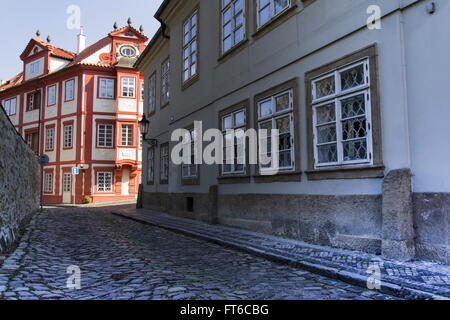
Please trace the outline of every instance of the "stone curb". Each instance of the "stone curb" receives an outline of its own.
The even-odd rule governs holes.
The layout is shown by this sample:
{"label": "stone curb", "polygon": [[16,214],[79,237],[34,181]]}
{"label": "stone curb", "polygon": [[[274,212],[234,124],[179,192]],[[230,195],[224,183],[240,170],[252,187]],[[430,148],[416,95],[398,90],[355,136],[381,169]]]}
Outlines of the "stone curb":
{"label": "stone curb", "polygon": [[[178,227],[162,225],[131,216],[119,211],[113,211],[112,214],[122,218],[128,219],[133,221],[171,231],[177,233],[207,241],[220,245],[262,257],[275,262],[291,265],[317,274],[342,281],[351,284],[366,288],[368,279],[360,274],[341,269],[329,267],[322,265],[303,262],[293,258],[276,254],[272,252],[268,252],[255,247],[225,240],[215,237]],[[406,285],[402,286],[383,280],[380,292],[402,298],[406,299],[425,300],[450,300],[448,297],[438,295],[409,287]]]}

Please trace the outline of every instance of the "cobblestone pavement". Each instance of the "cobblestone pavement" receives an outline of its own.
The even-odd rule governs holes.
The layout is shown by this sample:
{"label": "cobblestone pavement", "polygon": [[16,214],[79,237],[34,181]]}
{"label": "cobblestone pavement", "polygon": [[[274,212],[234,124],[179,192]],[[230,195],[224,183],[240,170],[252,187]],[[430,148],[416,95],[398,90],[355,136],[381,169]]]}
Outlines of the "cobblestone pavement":
{"label": "cobblestone pavement", "polygon": [[[17,249],[4,263],[0,270],[0,299],[113,299],[117,300],[136,299],[141,300],[238,299],[287,299],[394,299],[393,297],[328,278],[204,241],[146,225],[112,215],[110,208],[69,208],[49,210],[35,217]],[[81,270],[81,290],[67,290],[68,266],[79,266]]]}
{"label": "cobblestone pavement", "polygon": [[193,220],[180,218],[159,212],[147,210],[137,210],[133,208],[125,208],[121,210],[115,210],[114,213],[123,217],[203,239],[249,252],[259,254],[265,257],[289,263],[328,277],[343,280],[363,286],[367,286],[368,272],[379,271],[382,284],[381,291],[408,299],[450,299],[450,266],[421,261],[407,262],[403,263],[384,259],[378,256],[351,251],[312,245],[306,243],[239,229],[216,225],[211,225]]}

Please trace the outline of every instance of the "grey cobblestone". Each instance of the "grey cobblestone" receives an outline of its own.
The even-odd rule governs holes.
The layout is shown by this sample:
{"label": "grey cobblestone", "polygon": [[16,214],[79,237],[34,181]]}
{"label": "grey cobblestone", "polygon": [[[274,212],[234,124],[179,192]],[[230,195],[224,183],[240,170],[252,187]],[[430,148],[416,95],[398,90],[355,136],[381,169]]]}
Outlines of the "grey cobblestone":
{"label": "grey cobblestone", "polygon": [[[93,299],[111,300],[150,299],[160,300],[177,299],[197,300],[202,299],[260,299],[264,300],[275,299],[391,299],[396,298],[376,292],[372,295],[364,294],[367,290],[292,267],[200,240],[114,216],[108,208],[68,208],[64,209],[53,209],[38,215],[21,243],[19,254],[13,255],[17,269],[0,268],[0,276],[5,279],[4,290],[0,292],[0,298],[29,300],[44,299],[52,300]],[[70,290],[65,286],[68,278],[67,269],[71,265],[79,266],[81,271],[81,290]]]}
{"label": "grey cobblestone", "polygon": [[382,288],[385,292],[394,293],[402,297],[410,299],[450,299],[450,266],[421,262],[400,262],[384,260],[379,256],[349,251],[311,245],[301,242],[228,227],[213,225],[187,219],[178,218],[159,212],[144,210],[127,209],[114,212],[118,215],[130,219],[208,240],[286,262],[344,280],[363,285],[367,284],[368,268],[372,266],[378,266],[381,272]]}

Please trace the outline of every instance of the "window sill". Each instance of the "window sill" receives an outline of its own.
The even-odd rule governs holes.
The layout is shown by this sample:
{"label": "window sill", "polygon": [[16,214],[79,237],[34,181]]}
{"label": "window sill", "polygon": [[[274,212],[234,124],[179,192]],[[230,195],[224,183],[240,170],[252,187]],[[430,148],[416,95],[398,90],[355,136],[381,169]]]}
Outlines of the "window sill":
{"label": "window sill", "polygon": [[385,174],[384,175],[385,165],[374,165],[376,166],[342,167],[335,167],[326,169],[310,170],[307,171],[308,180],[314,181],[321,180],[329,180],[352,179],[371,179],[384,178]]}
{"label": "window sill", "polygon": [[248,38],[245,39],[241,41],[229,50],[221,55],[218,59],[219,64],[220,63],[223,63],[233,56],[234,55],[238,53],[242,50],[246,48],[249,42]]}
{"label": "window sill", "polygon": [[257,28],[256,32],[254,32],[252,36],[255,40],[260,38],[267,33],[271,31],[283,23],[288,19],[294,15],[298,6],[294,4],[289,8],[279,14],[271,20],[264,25],[258,28]]}
{"label": "window sill", "polygon": [[161,110],[167,107],[170,103],[170,101],[167,101],[167,102],[163,104],[160,106],[160,110]]}
{"label": "window sill", "polygon": [[221,184],[246,184],[251,182],[251,177],[248,175],[224,175],[226,176],[221,176],[217,177],[218,183]]}
{"label": "window sill", "polygon": [[186,81],[182,84],[181,90],[184,91],[194,84],[196,82],[199,80],[199,75],[197,72],[197,75],[193,76],[193,77]]}
{"label": "window sill", "polygon": [[292,171],[288,172],[279,172],[278,174],[274,175],[258,175],[254,177],[256,183],[263,183],[284,182],[300,182],[301,180],[301,171]]}
{"label": "window sill", "polygon": [[160,180],[160,185],[168,185],[169,183],[169,181],[167,180]]}
{"label": "window sill", "polygon": [[181,182],[183,186],[191,186],[200,185],[200,179],[198,178],[187,179],[183,178]]}

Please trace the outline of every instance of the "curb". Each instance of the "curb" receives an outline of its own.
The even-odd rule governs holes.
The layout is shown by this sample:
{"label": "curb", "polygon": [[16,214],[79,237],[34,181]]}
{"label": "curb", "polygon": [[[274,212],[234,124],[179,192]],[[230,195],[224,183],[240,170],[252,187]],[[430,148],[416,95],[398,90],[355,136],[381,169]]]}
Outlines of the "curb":
{"label": "curb", "polygon": [[[354,285],[365,288],[367,287],[367,278],[359,274],[351,272],[341,269],[333,268],[301,261],[295,259],[264,251],[257,248],[232,242],[191,231],[174,227],[164,226],[137,218],[129,216],[126,214],[118,212],[112,212],[113,215],[147,225],[153,226],[180,234],[214,243],[222,246],[231,248],[265,258],[274,262],[285,264],[292,266],[317,274],[330,278],[339,280]],[[404,286],[400,286],[393,283],[383,281],[381,289],[379,292],[405,299],[412,300],[449,300],[449,298]]]}

